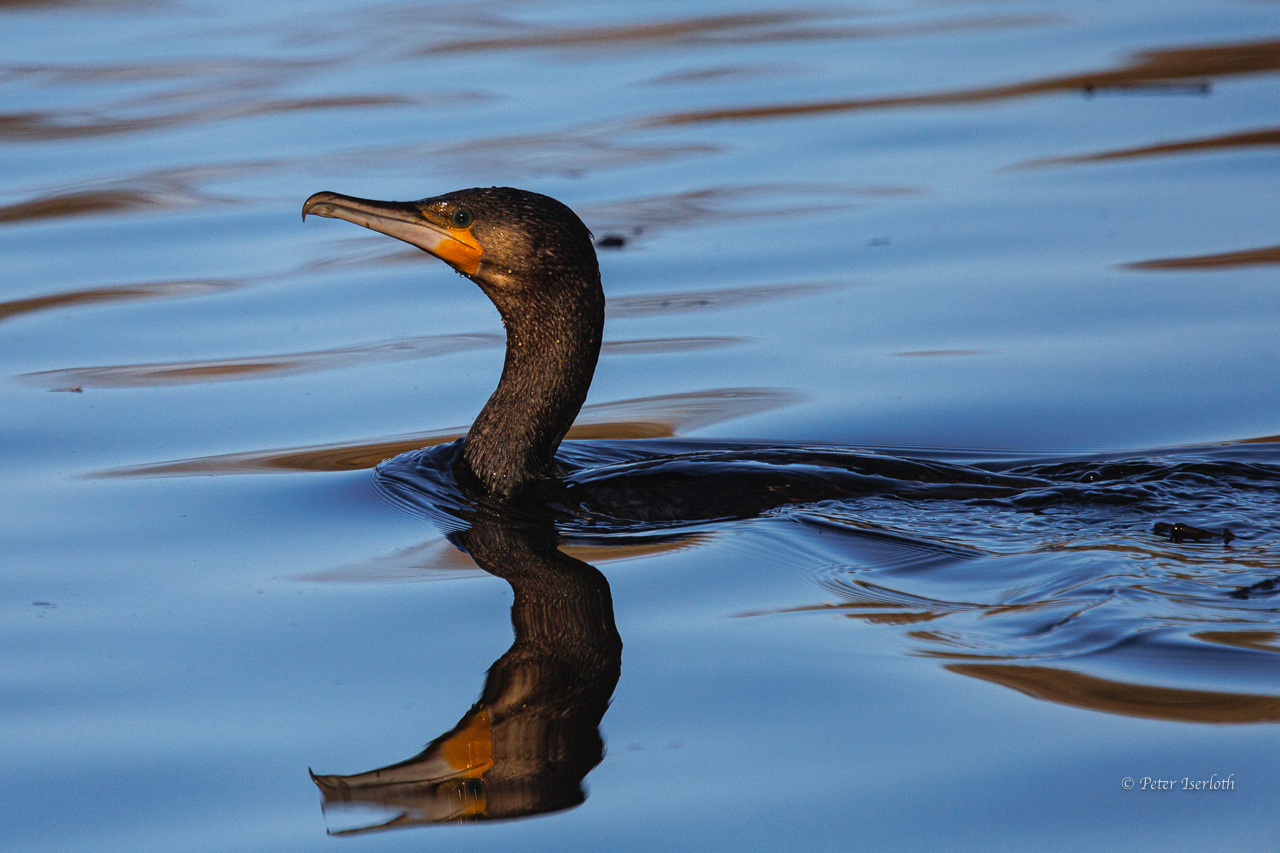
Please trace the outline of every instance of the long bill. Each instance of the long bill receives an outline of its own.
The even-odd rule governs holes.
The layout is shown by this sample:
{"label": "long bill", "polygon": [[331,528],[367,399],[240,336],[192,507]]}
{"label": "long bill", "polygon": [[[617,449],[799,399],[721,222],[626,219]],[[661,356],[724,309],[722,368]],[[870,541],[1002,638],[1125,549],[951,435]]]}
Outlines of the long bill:
{"label": "long bill", "polygon": [[314,194],[306,200],[302,208],[303,221],[310,214],[348,221],[406,242],[439,258],[467,275],[474,275],[478,270],[483,249],[467,229],[458,229],[430,220],[416,202],[398,202],[363,199],[325,191]]}

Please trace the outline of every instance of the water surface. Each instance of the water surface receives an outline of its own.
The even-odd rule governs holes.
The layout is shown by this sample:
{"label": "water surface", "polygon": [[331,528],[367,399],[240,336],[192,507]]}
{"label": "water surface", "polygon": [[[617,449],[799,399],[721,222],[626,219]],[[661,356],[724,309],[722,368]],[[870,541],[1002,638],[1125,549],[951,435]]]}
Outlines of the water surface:
{"label": "water surface", "polygon": [[[1276,197],[1280,20],[1274,2],[786,4],[344,3],[3,3],[0,16],[0,448],[1,771],[6,850],[614,849],[1271,849],[1275,838],[1280,456]],[[868,496],[778,508],[756,517],[630,529],[559,522],[559,533],[461,528],[374,469],[383,459],[456,440],[492,390],[502,364],[501,324],[478,290],[426,255],[346,224],[297,216],[315,190],[399,200],[491,184],[520,186],[565,200],[595,232],[609,304],[604,355],[564,458],[586,466],[634,455],[780,446],[964,466],[1045,482],[996,498]],[[546,595],[580,603],[569,614],[538,609]],[[362,775],[399,764],[398,788]]]}

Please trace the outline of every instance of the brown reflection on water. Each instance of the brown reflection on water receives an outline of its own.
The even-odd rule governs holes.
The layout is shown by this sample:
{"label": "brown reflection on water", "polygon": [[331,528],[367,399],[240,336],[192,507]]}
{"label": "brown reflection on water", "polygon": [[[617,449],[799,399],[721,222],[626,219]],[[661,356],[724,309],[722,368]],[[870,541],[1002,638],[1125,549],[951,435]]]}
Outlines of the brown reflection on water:
{"label": "brown reflection on water", "polygon": [[[467,172],[490,182],[500,175],[504,181],[519,176],[552,175],[578,177],[599,169],[616,168],[720,152],[720,147],[712,144],[671,142],[623,143],[614,138],[619,128],[613,125],[595,128],[470,139],[461,143],[399,146],[393,149],[366,150],[333,160],[386,168],[388,162],[398,162],[415,169],[424,159],[447,161],[454,170]],[[584,211],[579,211],[589,223],[591,217]]]}
{"label": "brown reflection on water", "polygon": [[708,67],[700,67],[688,70],[670,72],[653,77],[646,81],[647,85],[659,86],[670,85],[699,85],[734,82],[751,79],[763,79],[778,78],[784,75],[795,72],[798,68],[781,65],[751,64],[737,64]]}
{"label": "brown reflection on water", "polygon": [[1011,688],[1034,698],[1089,710],[1126,716],[1180,722],[1226,724],[1280,722],[1280,697],[1263,695],[1194,690],[1153,686],[1108,680],[1064,669],[1006,664],[952,664],[945,667],[954,672]]}
{"label": "brown reflection on water", "polygon": [[1190,634],[1194,639],[1231,647],[1270,652],[1280,652],[1280,632],[1274,631],[1203,631]]}
{"label": "brown reflection on water", "polygon": [[163,206],[163,202],[152,193],[136,190],[108,189],[97,191],[78,191],[45,196],[0,207],[0,223],[8,223],[121,211]]}
{"label": "brown reflection on water", "polygon": [[1226,269],[1248,266],[1280,264],[1280,245],[1253,249],[1205,255],[1150,260],[1121,265],[1120,269],[1141,270],[1185,270]]}
{"label": "brown reflection on water", "polygon": [[80,5],[76,0],[0,0],[0,9],[24,9],[42,7],[48,7],[68,5]]}
{"label": "brown reflection on water", "polygon": [[402,453],[451,441],[465,434],[464,429],[417,433],[357,443],[340,443],[274,450],[244,452],[125,467],[92,473],[88,477],[97,478],[148,476],[193,476],[219,474],[258,473],[273,471],[340,471],[372,468],[382,461]]}
{"label": "brown reflection on water", "polygon": [[196,188],[196,182],[227,178],[272,167],[274,163],[245,161],[231,165],[187,168],[146,172],[94,188],[47,192],[30,199],[0,207],[0,225],[23,223],[47,219],[120,213],[145,210],[160,210],[199,205],[230,204],[236,200],[212,195]]}
{"label": "brown reflection on water", "polygon": [[568,438],[584,440],[669,437],[797,403],[804,399],[802,394],[786,389],[758,388],[726,388],[675,394],[660,395],[586,406],[568,434]]}
{"label": "brown reflection on water", "polygon": [[1044,167],[1191,153],[1225,149],[1280,145],[1280,129],[1263,129],[1188,140],[1184,140],[1087,154],[1031,160],[1009,168],[1013,169]]}
{"label": "brown reflection on water", "polygon": [[642,123],[647,126],[660,126],[765,119],[887,108],[958,105],[1072,91],[1090,93],[1108,90],[1207,91],[1205,80],[1215,77],[1272,72],[1280,68],[1280,42],[1268,41],[1146,51],[1137,54],[1132,62],[1118,69],[1083,73],[1012,84],[914,95],[789,103],[680,112],[654,117]]}
{"label": "brown reflection on water", "polygon": [[[789,390],[762,388],[728,388],[699,392],[656,396],[586,406],[566,437],[572,440],[617,440],[666,437],[798,402],[802,396]],[[237,453],[123,467],[91,473],[90,478],[153,476],[189,476],[277,471],[339,471],[372,468],[385,459],[410,451],[447,442],[465,435],[465,427],[404,435],[367,441]]]}
{"label": "brown reflection on water", "polygon": [[417,248],[400,248],[389,246],[385,239],[355,238],[325,240],[325,250],[334,252],[332,256],[306,263],[300,268],[299,273],[336,271],[348,269],[366,269],[372,266],[397,266],[413,263],[430,263],[431,257]]}
{"label": "brown reflection on water", "polygon": [[[180,80],[238,76],[244,79],[264,81],[281,78],[290,73],[317,69],[331,63],[324,59],[271,59],[248,57],[219,56],[207,59],[192,57],[175,60],[130,63],[126,62],[77,64],[72,63],[16,64],[0,66],[0,73],[5,79],[20,80],[34,79],[38,82],[65,85],[96,85],[105,82],[164,82]],[[159,96],[152,96],[149,100],[160,100],[185,93],[167,93]]]}
{"label": "brown reflection on water", "polygon": [[83,388],[118,388],[168,386],[301,375],[369,363],[422,359],[463,351],[502,346],[504,339],[501,334],[461,334],[399,339],[319,351],[232,359],[59,369],[19,375],[15,378],[28,384],[51,388],[73,385]]}
{"label": "brown reflection on water", "polygon": [[244,280],[224,279],[182,280],[125,284],[66,291],[0,302],[0,320],[34,312],[67,307],[125,301],[175,298],[204,294],[237,288],[244,284]]}
{"label": "brown reflection on water", "polygon": [[[501,334],[477,333],[398,339],[319,351],[230,359],[57,369],[17,375],[15,379],[26,384],[56,390],[71,386],[78,389],[135,388],[246,380],[308,374],[367,364],[423,359],[465,351],[501,347],[505,341]],[[722,337],[675,337],[654,339],[605,342],[602,347],[602,353],[614,355],[677,353],[723,347],[748,342],[746,338]]]}
{"label": "brown reflection on water", "polygon": [[132,118],[114,117],[79,111],[52,111],[0,114],[0,139],[8,141],[43,141],[93,137],[151,130],[265,114],[277,114],[294,111],[376,106],[407,106],[415,103],[407,98],[392,96],[355,96],[349,97],[280,100],[251,105],[230,105],[214,108],[194,108],[182,111]]}
{"label": "brown reflection on water", "polygon": [[[914,595],[866,581],[858,581],[850,586],[833,580],[824,584],[838,593],[844,600],[839,603],[825,603],[776,609],[743,612],[737,615],[744,618],[784,614],[830,612],[876,624],[905,625],[928,622],[959,613],[972,612],[991,615],[1024,609],[1035,610],[1040,604],[995,606],[972,602],[945,601]],[[928,632],[915,632],[915,638],[942,641],[941,637]]]}
{"label": "brown reflection on water", "polygon": [[421,54],[448,53],[554,47],[610,46],[629,43],[686,42],[714,38],[719,41],[732,34],[740,36],[742,31],[757,31],[765,26],[770,28],[811,17],[812,13],[797,12],[752,13],[699,17],[655,23],[560,29],[549,28],[513,36],[448,41],[420,50]]}
{"label": "brown reflection on water", "polygon": [[1280,434],[1276,435],[1260,436],[1221,442],[1221,446],[1228,446],[1240,444],[1257,444],[1280,443]]}
{"label": "brown reflection on water", "polygon": [[[402,549],[349,566],[293,576],[291,580],[303,582],[368,584],[411,583],[478,576],[481,571],[470,557],[444,539],[434,539],[409,548]],[[670,536],[656,541],[615,545],[559,544],[559,550],[576,559],[593,564],[617,562],[671,553],[704,545],[711,541],[712,535],[704,531]]]}
{"label": "brown reflection on water", "polygon": [[616,319],[717,310],[725,310],[772,300],[795,298],[853,286],[854,282],[812,282],[791,284],[754,286],[701,291],[690,291],[609,298],[606,305],[606,318]]}
{"label": "brown reflection on water", "polygon": [[922,191],[918,188],[902,186],[873,186],[791,183],[707,187],[678,193],[634,199],[616,203],[594,205],[581,210],[584,220],[597,227],[649,230],[662,227],[687,227],[729,221],[741,221],[791,215],[804,215],[850,208],[872,197],[894,197],[919,195]]}
{"label": "brown reflection on water", "polygon": [[977,356],[991,354],[986,350],[953,349],[955,350],[932,350],[910,351],[892,353],[896,357],[958,357]]}
{"label": "brown reflection on water", "polygon": [[[59,85],[100,85],[108,83],[156,84],[197,81],[173,90],[133,95],[108,103],[95,102],[91,108],[76,107],[0,114],[0,140],[23,142],[73,139],[161,129],[261,115],[276,115],[293,112],[420,105],[419,99],[381,93],[306,97],[274,97],[264,94],[304,74],[313,73],[332,60],[276,60],[245,58],[113,65],[11,65],[0,68],[0,79],[29,80]],[[431,97],[434,102],[462,96],[440,93]]]}
{"label": "brown reflection on water", "polygon": [[357,564],[338,568],[295,575],[289,579],[301,582],[352,584],[393,584],[475,577],[481,573],[474,561],[442,537],[365,560]]}
{"label": "brown reflection on water", "polygon": [[[514,594],[511,616],[515,637],[512,647],[489,668],[481,697],[452,730],[432,741],[421,753],[398,763],[354,775],[310,775],[322,793],[326,819],[353,807],[380,808],[391,815],[375,823],[329,831],[335,835],[347,835],[434,823],[517,818],[563,810],[584,802],[583,778],[605,757],[599,728],[620,675],[622,643],[616,627],[609,583],[596,568],[557,549],[556,533],[549,520],[510,526],[498,519],[480,517],[455,538],[481,569],[510,583]],[[441,637],[445,643],[458,643],[458,637]]]}
{"label": "brown reflection on water", "polygon": [[602,344],[602,354],[615,355],[648,354],[663,354],[687,352],[720,348],[749,343],[752,339],[743,337],[711,336],[707,337],[678,337],[616,341],[607,341]]}
{"label": "brown reflection on water", "polygon": [[[631,46],[651,47],[667,44],[694,45],[732,45],[801,42],[893,37],[970,30],[990,30],[1012,27],[1041,26],[1062,20],[1052,15],[998,15],[970,16],[930,21],[854,25],[837,23],[842,20],[871,13],[811,9],[797,12],[762,12],[685,18],[665,21],[573,28],[538,28],[516,35],[452,40],[421,49],[419,55],[448,53],[556,48],[601,48]],[[503,20],[506,29],[520,25]]]}

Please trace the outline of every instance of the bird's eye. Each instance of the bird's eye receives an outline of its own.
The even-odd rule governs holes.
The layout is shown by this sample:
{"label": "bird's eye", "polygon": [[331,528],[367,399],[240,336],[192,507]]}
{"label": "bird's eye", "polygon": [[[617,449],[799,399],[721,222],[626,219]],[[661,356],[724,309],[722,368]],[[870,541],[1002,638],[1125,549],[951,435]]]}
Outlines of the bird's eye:
{"label": "bird's eye", "polygon": [[459,228],[467,228],[473,223],[473,216],[470,211],[465,208],[456,208],[451,215],[451,222],[454,227]]}

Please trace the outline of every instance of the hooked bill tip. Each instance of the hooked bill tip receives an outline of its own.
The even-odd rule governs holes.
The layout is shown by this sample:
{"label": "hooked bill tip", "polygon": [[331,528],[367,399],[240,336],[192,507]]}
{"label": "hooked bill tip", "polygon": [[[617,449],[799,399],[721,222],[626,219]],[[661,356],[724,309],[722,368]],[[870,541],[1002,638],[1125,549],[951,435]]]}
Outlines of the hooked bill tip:
{"label": "hooked bill tip", "polygon": [[327,191],[323,191],[311,195],[303,204],[301,212],[302,218],[304,222],[309,213],[316,213],[316,215],[323,215],[323,212],[317,212],[316,208],[325,202],[334,199],[337,194]]}

